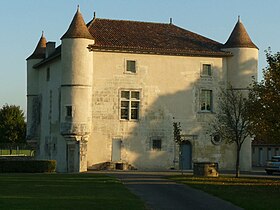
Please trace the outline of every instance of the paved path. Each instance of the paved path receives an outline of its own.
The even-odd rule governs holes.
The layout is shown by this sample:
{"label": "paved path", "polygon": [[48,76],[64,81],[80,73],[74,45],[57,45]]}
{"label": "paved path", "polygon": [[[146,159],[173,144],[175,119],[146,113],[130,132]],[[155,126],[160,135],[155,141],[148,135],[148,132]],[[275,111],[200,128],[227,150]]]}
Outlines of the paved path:
{"label": "paved path", "polygon": [[149,209],[156,210],[223,210],[240,210],[240,208],[226,201],[224,201],[216,197],[210,195],[199,190],[194,189],[182,184],[178,184],[169,180],[164,179],[164,175],[169,175],[168,173],[150,172],[102,172],[108,175],[115,176],[123,182],[129,190],[138,196],[145,201]]}

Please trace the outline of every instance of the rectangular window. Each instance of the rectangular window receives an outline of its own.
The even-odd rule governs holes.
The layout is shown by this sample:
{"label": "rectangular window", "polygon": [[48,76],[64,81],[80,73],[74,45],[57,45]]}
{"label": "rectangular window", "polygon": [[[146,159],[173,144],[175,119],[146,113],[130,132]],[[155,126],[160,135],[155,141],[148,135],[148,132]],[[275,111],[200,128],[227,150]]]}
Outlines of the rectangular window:
{"label": "rectangular window", "polygon": [[72,118],[73,114],[73,110],[72,106],[66,106],[66,117],[71,118]]}
{"label": "rectangular window", "polygon": [[279,155],[279,148],[275,148],[275,155]]}
{"label": "rectangular window", "polygon": [[268,148],[267,151],[267,160],[271,160],[272,155],[272,151],[271,148]]}
{"label": "rectangular window", "polygon": [[138,91],[121,91],[120,106],[120,117],[121,119],[130,120],[138,120],[139,118],[139,114],[140,96],[140,92]]}
{"label": "rectangular window", "polygon": [[48,66],[46,73],[46,81],[49,81],[50,79],[50,68]]}
{"label": "rectangular window", "polygon": [[200,100],[200,111],[211,111],[213,110],[212,105],[212,90],[203,90],[201,91]]}
{"label": "rectangular window", "polygon": [[211,64],[203,64],[202,67],[201,75],[204,76],[212,76],[212,71]]}
{"label": "rectangular window", "polygon": [[150,149],[160,151],[162,150],[162,140],[160,139],[152,139],[152,148]]}
{"label": "rectangular window", "polygon": [[134,60],[126,60],[126,71],[132,73],[136,73],[136,61]]}

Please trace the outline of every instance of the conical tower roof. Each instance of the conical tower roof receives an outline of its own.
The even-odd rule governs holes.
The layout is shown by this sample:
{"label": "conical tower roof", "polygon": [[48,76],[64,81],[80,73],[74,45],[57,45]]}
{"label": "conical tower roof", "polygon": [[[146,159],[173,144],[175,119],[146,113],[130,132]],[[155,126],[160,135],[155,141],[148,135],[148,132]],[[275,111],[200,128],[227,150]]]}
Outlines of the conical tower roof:
{"label": "conical tower roof", "polygon": [[43,31],[40,39],[34,51],[27,59],[27,60],[30,59],[40,59],[45,58],[46,45],[47,41],[45,37],[44,38],[44,34]]}
{"label": "conical tower roof", "polygon": [[71,23],[68,29],[65,34],[61,37],[61,39],[72,38],[79,38],[94,39],[88,30],[88,29],[85,23],[82,15],[78,7],[76,14],[75,14]]}
{"label": "conical tower roof", "polygon": [[249,36],[244,26],[240,20],[240,18],[238,18],[238,21],[235,26],[230,36],[227,41],[224,45],[224,48],[258,48],[252,41]]}

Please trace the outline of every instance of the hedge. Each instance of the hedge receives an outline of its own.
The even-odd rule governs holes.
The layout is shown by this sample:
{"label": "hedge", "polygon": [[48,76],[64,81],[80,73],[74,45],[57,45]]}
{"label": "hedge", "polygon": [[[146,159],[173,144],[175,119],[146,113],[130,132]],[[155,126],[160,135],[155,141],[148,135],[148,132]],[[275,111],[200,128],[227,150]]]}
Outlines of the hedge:
{"label": "hedge", "polygon": [[54,160],[0,160],[0,173],[3,172],[22,173],[42,173],[49,172],[47,173],[54,172],[55,172],[56,168],[56,161]]}

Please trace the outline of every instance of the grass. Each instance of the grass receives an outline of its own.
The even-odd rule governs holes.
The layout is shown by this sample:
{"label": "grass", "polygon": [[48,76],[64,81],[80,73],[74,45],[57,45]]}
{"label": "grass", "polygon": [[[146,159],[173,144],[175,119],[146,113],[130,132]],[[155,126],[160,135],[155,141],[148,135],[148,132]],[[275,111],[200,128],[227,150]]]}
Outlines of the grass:
{"label": "grass", "polygon": [[[30,150],[12,150],[12,154],[11,155],[19,155],[32,156],[34,155],[34,151]],[[0,151],[0,155],[10,155],[10,151],[11,150],[6,149],[8,150],[5,150],[1,149]]]}
{"label": "grass", "polygon": [[117,210],[134,209],[136,210],[145,209],[144,203],[126,189],[119,181],[114,178],[101,175],[91,174],[0,174],[0,209],[24,210],[49,209],[69,210],[74,209],[102,209]]}
{"label": "grass", "polygon": [[174,176],[168,178],[188,185],[191,187],[196,188],[221,198],[221,199],[226,200],[236,205],[245,209],[251,210],[264,209],[280,209],[279,197],[280,195],[280,180],[275,179],[255,178],[240,178],[226,177],[212,178],[204,177],[182,176]]}

